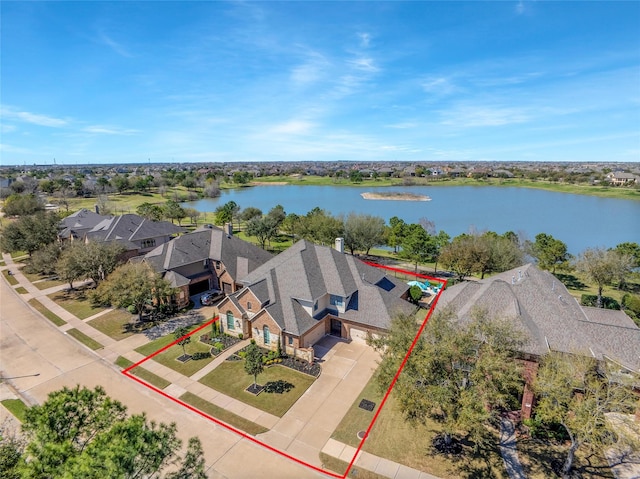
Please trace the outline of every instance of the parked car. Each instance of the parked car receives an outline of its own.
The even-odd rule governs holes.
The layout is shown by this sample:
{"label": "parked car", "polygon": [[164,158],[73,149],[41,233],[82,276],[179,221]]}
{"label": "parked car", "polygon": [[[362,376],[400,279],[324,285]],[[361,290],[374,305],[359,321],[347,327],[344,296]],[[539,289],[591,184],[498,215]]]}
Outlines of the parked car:
{"label": "parked car", "polygon": [[214,304],[215,302],[224,297],[223,293],[219,291],[215,291],[213,292],[209,292],[202,295],[200,299],[201,304],[207,306]]}

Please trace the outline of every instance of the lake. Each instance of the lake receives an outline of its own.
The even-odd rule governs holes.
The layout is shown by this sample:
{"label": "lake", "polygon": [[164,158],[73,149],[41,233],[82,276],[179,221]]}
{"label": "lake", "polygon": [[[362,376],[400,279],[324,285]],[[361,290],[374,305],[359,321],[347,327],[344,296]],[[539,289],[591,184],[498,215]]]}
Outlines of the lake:
{"label": "lake", "polygon": [[[510,230],[533,240],[536,234],[545,232],[566,243],[571,253],[576,255],[588,247],[612,247],[626,241],[640,242],[640,201],[606,198],[513,187],[491,187],[457,186],[437,187],[423,186],[379,188],[371,187],[270,185],[224,190],[219,198],[201,200],[183,204],[204,212],[214,211],[218,206],[232,200],[242,208],[254,206],[266,213],[275,205],[281,204],[287,213],[303,215],[317,206],[335,215],[354,212],[379,216],[387,220],[396,215],[408,223],[417,223],[421,217],[434,222],[437,230],[444,230],[452,237],[474,229],[478,231],[491,230],[501,234]],[[360,194],[365,192],[405,192],[429,196],[431,201],[364,200]]]}

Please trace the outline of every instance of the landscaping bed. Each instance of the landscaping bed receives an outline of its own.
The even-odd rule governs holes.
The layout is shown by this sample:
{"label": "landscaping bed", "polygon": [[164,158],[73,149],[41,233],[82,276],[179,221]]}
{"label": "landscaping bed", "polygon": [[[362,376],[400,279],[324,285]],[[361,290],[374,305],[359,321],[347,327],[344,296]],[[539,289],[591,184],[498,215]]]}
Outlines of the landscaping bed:
{"label": "landscaping bed", "polygon": [[[310,363],[302,359],[279,354],[275,351],[270,350],[260,347],[258,347],[262,355],[262,362],[267,367],[274,365],[279,365],[316,378],[320,375],[321,371],[320,365],[315,363]],[[231,361],[243,359],[248,347],[248,345],[235,354],[228,357],[227,360]]]}
{"label": "landscaping bed", "polygon": [[200,342],[207,344],[211,346],[211,355],[217,355],[221,353],[227,349],[242,341],[243,340],[236,337],[224,334],[220,334],[213,336],[209,333],[205,333],[200,336]]}

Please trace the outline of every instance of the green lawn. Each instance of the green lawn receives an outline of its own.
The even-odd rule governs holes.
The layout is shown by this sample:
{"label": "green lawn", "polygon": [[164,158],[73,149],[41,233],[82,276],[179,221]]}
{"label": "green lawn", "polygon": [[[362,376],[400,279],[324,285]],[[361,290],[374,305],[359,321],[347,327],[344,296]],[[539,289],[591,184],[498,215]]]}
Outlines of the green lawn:
{"label": "green lawn", "polygon": [[264,369],[263,373],[258,376],[258,384],[263,385],[270,381],[282,380],[295,385],[290,391],[280,394],[263,392],[256,397],[244,390],[253,383],[253,378],[244,371],[244,360],[241,361],[226,361],[201,379],[201,383],[248,404],[279,417],[283,416],[286,412],[310,386],[314,382],[314,378],[285,367],[277,365]]}
{"label": "green lawn", "polygon": [[18,399],[7,399],[0,401],[4,407],[16,417],[20,422],[24,422],[25,413],[28,407],[22,400]]}
{"label": "green lawn", "polygon": [[93,350],[101,349],[103,345],[93,339],[75,328],[67,330],[67,333],[74,338]]}
{"label": "green lawn", "polygon": [[48,309],[40,302],[34,298],[27,302],[35,309],[52,322],[57,326],[61,326],[68,323]]}
{"label": "green lawn", "polygon": [[11,270],[3,270],[2,273],[3,275],[10,285],[16,285],[19,283],[17,279],[12,275],[9,275],[9,271]]}
{"label": "green lawn", "polygon": [[[321,460],[323,469],[327,469],[343,475],[348,466],[348,463],[321,452],[319,456]],[[368,470],[366,470],[354,465],[350,471],[347,477],[351,478],[366,479],[387,479],[387,476],[383,476]]]}
{"label": "green lawn", "polygon": [[[129,371],[129,373],[160,389],[164,389],[171,384],[171,382],[163,378],[140,366],[138,366]],[[123,369],[125,369],[133,365],[134,363],[123,357],[119,356],[114,363]]]}
{"label": "green lawn", "polygon": [[52,277],[50,275],[45,276],[35,273],[26,273],[23,268],[23,273],[26,278],[39,289],[42,290],[50,288],[55,286],[59,286],[65,284],[65,282],[55,279],[48,279]]}
{"label": "green lawn", "polygon": [[100,316],[86,323],[115,340],[119,341],[132,335],[134,333],[125,331],[125,326],[131,322],[132,314],[125,310],[121,309],[116,309]]}
{"label": "green lawn", "polygon": [[72,291],[62,291],[50,294],[48,297],[54,301],[59,305],[80,319],[85,319],[98,313],[106,308],[100,306],[94,307],[88,298],[84,290],[79,289]]}
{"label": "green lawn", "polygon": [[[413,426],[406,422],[398,408],[392,394],[381,412],[364,445],[363,450],[419,470],[444,478],[457,478],[461,477],[476,478],[490,477],[495,478],[507,478],[497,446],[498,436],[495,432],[496,445],[475,455],[471,447],[465,447],[465,455],[450,458],[434,452],[432,448],[432,439],[442,430],[436,422],[429,421],[424,425]],[[355,447],[360,443],[356,433],[367,429],[373,418],[375,411],[370,412],[358,407],[363,398],[375,402],[377,409],[383,396],[378,390],[374,376],[363,390],[332,435],[334,439]]]}
{"label": "green lawn", "polygon": [[185,392],[179,399],[201,411],[251,435],[257,435],[268,431],[268,429],[262,426],[226,410],[199,397],[189,392]]}
{"label": "green lawn", "polygon": [[[152,359],[186,376],[190,376],[212,361],[213,357],[207,359],[195,360],[191,360],[185,363],[178,362],[176,358],[183,354],[183,350],[182,346],[174,345],[161,353],[153,357]],[[135,350],[145,356],[149,356],[176,340],[173,333],[165,336],[144,345]],[[198,341],[199,335],[197,333],[191,337],[191,342],[185,348],[187,354],[192,354],[196,352],[209,352],[212,347]],[[188,329],[191,331],[195,329],[200,325],[195,325]]]}
{"label": "green lawn", "polygon": [[20,286],[20,287],[15,288],[15,291],[20,294],[27,294],[28,292],[24,287]]}

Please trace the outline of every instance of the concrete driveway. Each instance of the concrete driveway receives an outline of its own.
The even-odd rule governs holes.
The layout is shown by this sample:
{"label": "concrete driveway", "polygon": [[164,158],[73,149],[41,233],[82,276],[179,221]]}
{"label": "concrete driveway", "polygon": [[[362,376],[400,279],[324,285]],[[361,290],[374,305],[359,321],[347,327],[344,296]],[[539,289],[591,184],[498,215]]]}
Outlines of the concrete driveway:
{"label": "concrete driveway", "polygon": [[4,280],[0,280],[0,373],[2,377],[17,377],[8,381],[23,399],[31,404],[43,402],[49,393],[65,386],[72,387],[78,384],[92,387],[102,385],[109,395],[123,402],[131,413],[145,412],[151,420],[177,423],[179,436],[185,444],[190,436],[199,436],[202,441],[209,477],[248,479],[259,477],[298,478],[321,478],[325,476],[266,449],[220,427],[166,398],[159,395],[123,376],[113,364],[100,356],[100,351],[93,352],[69,337],[25,304]]}
{"label": "concrete driveway", "polygon": [[363,343],[345,341],[331,336],[327,336],[313,347],[322,365],[322,374],[270,431],[257,437],[264,442],[315,466],[321,466],[319,454],[331,435],[373,374],[380,356],[372,348]]}

